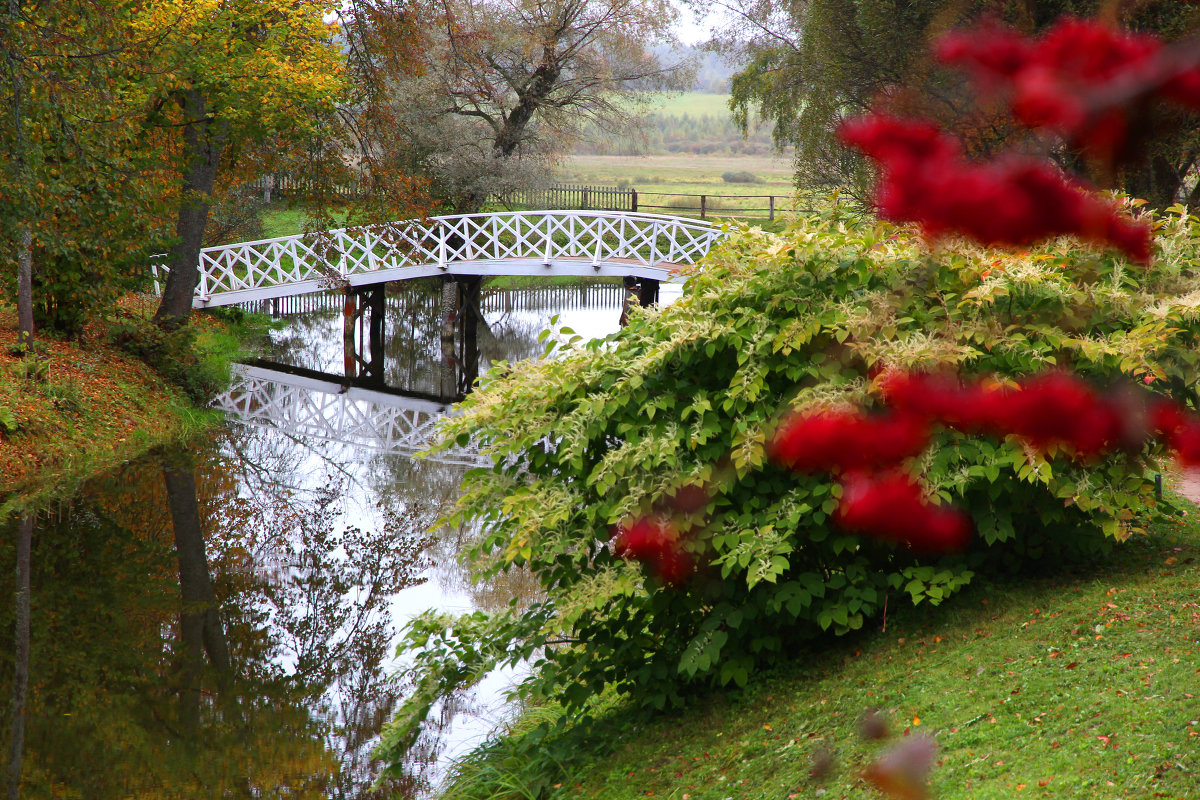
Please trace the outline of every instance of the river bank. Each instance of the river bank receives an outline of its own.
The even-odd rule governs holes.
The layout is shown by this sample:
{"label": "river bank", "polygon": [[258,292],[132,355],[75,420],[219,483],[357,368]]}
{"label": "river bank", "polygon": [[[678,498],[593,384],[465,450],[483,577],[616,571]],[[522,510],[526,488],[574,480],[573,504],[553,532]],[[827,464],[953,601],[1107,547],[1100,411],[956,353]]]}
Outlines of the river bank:
{"label": "river bank", "polygon": [[[33,362],[12,355],[17,336],[16,315],[12,308],[0,308],[0,509],[79,482],[88,476],[137,457],[153,447],[191,435],[219,422],[222,415],[198,406],[182,388],[169,382],[143,360],[117,344],[133,326],[145,325],[153,309],[149,301],[129,299],[113,319],[91,324],[79,341],[66,341],[42,335],[37,337]],[[200,367],[211,374],[227,375],[230,362],[241,352],[245,341],[261,332],[251,324],[227,322],[206,314],[196,314],[191,322],[195,332],[194,350]]]}

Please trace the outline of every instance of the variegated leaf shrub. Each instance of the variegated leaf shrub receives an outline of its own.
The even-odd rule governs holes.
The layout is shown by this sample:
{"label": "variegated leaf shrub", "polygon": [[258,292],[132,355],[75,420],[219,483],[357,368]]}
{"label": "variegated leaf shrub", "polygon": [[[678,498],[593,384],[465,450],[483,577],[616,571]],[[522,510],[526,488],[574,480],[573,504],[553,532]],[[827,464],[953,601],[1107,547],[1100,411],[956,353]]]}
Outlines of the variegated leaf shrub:
{"label": "variegated leaf shrub", "polygon": [[[449,523],[475,526],[479,538],[467,556],[482,581],[505,570],[529,570],[541,581],[541,599],[501,614],[427,615],[413,623],[402,646],[412,657],[415,692],[388,729],[380,753],[394,765],[437,700],[501,663],[532,662],[523,692],[580,709],[607,686],[658,708],[675,703],[692,690],[747,681],[755,667],[796,654],[822,636],[861,629],[890,602],[939,603],[967,584],[983,568],[1100,551],[1135,533],[1164,509],[1153,488],[1162,446],[1149,442],[1142,452],[1084,461],[1062,451],[1037,451],[1016,436],[997,438],[944,430],[908,465],[932,496],[968,511],[977,528],[965,553],[929,555],[844,533],[830,522],[841,492],[835,476],[792,473],[771,463],[766,449],[778,421],[793,411],[878,405],[880,370],[951,370],[966,378],[1011,381],[1052,368],[1071,370],[1093,381],[1171,395],[1194,406],[1200,329],[1200,223],[1179,207],[1158,221],[1155,261],[1148,268],[1062,240],[1035,251],[1004,252],[944,243],[933,250],[905,229],[833,212],[799,219],[780,235],[741,226],[689,276],[684,298],[668,308],[642,311],[619,333],[539,361],[503,366],[492,373],[444,426],[447,443],[479,442],[496,466],[471,472]],[[617,530],[643,519],[659,519],[687,552],[689,568],[664,580],[648,567],[614,553]]]}

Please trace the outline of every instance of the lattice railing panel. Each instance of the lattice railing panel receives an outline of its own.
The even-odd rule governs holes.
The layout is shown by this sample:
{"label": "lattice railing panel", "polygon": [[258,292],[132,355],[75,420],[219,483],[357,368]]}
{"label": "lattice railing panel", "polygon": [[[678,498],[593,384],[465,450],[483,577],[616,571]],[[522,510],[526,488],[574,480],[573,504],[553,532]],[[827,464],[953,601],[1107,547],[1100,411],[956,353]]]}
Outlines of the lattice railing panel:
{"label": "lattice railing panel", "polygon": [[[709,223],[662,216],[608,212],[563,211],[559,212],[522,212],[436,217],[425,220],[411,220],[207,248],[200,255],[201,279],[196,293],[203,299],[227,292],[251,290],[324,279],[332,285],[349,276],[380,270],[436,265],[447,269],[452,263],[471,261],[539,260],[548,264],[557,259],[588,259],[595,264],[614,259],[645,265],[694,263],[704,256],[722,233]],[[153,265],[156,283],[160,283],[166,267]]]}

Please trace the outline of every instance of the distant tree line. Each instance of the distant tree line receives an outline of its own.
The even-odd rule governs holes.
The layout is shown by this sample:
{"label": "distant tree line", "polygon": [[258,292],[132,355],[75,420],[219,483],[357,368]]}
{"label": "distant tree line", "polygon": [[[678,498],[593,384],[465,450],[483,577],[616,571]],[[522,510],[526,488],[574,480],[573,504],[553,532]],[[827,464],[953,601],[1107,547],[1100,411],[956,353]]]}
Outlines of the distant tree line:
{"label": "distant tree line", "polygon": [[765,125],[749,130],[746,136],[730,115],[653,113],[647,116],[641,133],[632,135],[627,132],[609,132],[594,126],[586,131],[585,135],[575,149],[575,153],[601,155],[660,155],[668,153],[765,155],[775,151],[771,126]]}

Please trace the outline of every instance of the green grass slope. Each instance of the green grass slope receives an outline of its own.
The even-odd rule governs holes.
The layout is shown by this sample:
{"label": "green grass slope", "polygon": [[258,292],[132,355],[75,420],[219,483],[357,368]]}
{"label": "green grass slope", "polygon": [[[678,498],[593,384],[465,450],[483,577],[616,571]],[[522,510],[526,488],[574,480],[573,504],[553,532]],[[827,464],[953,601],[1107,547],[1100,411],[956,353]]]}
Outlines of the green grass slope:
{"label": "green grass slope", "polygon": [[[883,797],[862,776],[868,764],[908,736],[929,735],[937,742],[936,762],[929,774],[930,798],[1200,798],[1200,514],[1194,511],[1182,523],[1116,547],[1108,560],[1044,575],[983,582],[938,608],[907,608],[858,636],[833,642],[818,654],[798,653],[793,670],[762,677],[740,696],[708,699],[683,712],[639,723],[614,710],[601,724],[599,749],[579,757],[549,796],[612,799],[655,797],[694,800]],[[889,723],[884,739],[870,742],[860,735],[860,720],[867,709],[877,709]],[[467,766],[463,775],[506,772],[502,758]],[[447,797],[524,797],[526,792],[469,794],[451,790]],[[831,767],[813,776],[825,753],[832,756]]]}

